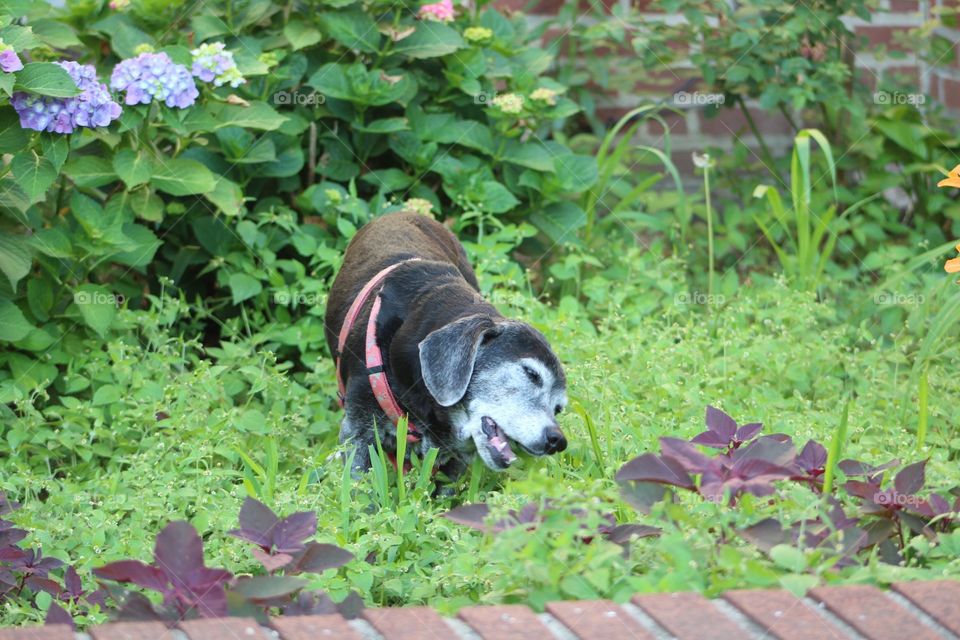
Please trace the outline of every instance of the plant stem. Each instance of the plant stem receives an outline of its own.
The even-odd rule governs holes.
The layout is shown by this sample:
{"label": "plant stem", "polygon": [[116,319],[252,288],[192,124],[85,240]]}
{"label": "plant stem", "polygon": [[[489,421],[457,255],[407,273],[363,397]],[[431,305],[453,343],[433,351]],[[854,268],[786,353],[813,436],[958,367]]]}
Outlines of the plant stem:
{"label": "plant stem", "polygon": [[738,96],[737,99],[739,105],[752,132],[761,148],[762,160],[768,170],[775,176],[776,164],[772,155],[751,114],[742,96]]}
{"label": "plant stem", "polygon": [[708,164],[704,169],[704,185],[708,238],[708,295],[711,299],[714,291],[714,244],[713,221],[709,177],[710,168]]}

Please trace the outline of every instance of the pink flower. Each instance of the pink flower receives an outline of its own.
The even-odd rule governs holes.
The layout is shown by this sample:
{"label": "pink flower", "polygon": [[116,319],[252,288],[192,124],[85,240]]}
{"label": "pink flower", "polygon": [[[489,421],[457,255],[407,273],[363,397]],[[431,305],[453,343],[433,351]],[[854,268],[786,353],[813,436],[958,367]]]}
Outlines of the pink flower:
{"label": "pink flower", "polygon": [[438,2],[421,6],[419,10],[419,18],[427,20],[434,20],[442,22],[449,22],[454,20],[454,9],[452,0],[441,0]]}
{"label": "pink flower", "polygon": [[15,51],[8,45],[3,44],[0,40],[0,68],[3,72],[10,73],[23,69],[23,64]]}

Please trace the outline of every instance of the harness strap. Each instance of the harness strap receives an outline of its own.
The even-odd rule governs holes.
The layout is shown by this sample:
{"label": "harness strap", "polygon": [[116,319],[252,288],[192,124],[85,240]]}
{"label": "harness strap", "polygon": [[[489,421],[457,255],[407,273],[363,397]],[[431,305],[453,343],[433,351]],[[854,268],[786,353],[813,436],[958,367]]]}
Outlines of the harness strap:
{"label": "harness strap", "polygon": [[345,397],[345,384],[343,379],[341,367],[342,355],[349,335],[365,303],[373,289],[385,279],[387,275],[404,262],[400,262],[389,266],[377,273],[361,290],[349,308],[339,333],[336,354],[336,375],[338,386],[338,400],[340,408],[344,409]]}
{"label": "harness strap", "polygon": [[[376,320],[380,310],[382,297],[378,294],[374,301],[367,324],[365,348],[365,359],[370,385],[378,404],[390,421],[396,425],[403,415],[403,411],[396,399],[389,384],[383,365],[382,351],[377,344],[376,335]],[[420,438],[415,426],[408,421],[407,442],[412,443],[418,442]]]}
{"label": "harness strap", "polygon": [[[365,360],[370,384],[379,405],[389,419],[396,425],[404,413],[392,392],[384,370],[382,353],[376,341],[376,321],[381,305],[381,298],[378,292],[372,307],[367,324],[365,343]],[[420,258],[412,258],[389,266],[377,273],[361,290],[349,308],[339,334],[336,357],[336,373],[338,388],[338,401],[342,410],[345,405],[345,384],[342,373],[342,355],[349,335],[360,314],[364,304],[374,289],[382,283],[388,274],[401,265]],[[413,423],[408,422],[407,442],[416,443],[421,439]]]}

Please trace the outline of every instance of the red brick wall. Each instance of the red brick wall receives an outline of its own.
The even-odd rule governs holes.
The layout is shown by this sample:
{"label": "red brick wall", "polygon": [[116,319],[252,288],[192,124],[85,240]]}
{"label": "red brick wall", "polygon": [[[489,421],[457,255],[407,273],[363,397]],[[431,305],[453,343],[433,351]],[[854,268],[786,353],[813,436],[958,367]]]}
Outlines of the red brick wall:
{"label": "red brick wall", "polygon": [[[881,10],[868,22],[855,17],[846,21],[858,35],[865,36],[869,44],[854,52],[858,77],[868,87],[875,87],[881,79],[895,78],[906,92],[927,95],[960,114],[960,0],[880,0]],[[737,138],[753,149],[757,145],[739,109],[721,109],[718,117],[706,118],[703,106],[689,105],[682,116],[669,118],[675,161],[684,174],[691,175],[690,153],[710,147],[729,149]],[[661,99],[676,92],[684,79],[697,75],[694,69],[679,67],[658,77],[645,79],[637,86],[613,96],[598,95],[597,113],[603,120],[612,121],[630,109],[650,98]],[[905,49],[900,39],[910,30],[920,26],[945,11],[947,26],[937,28],[934,34],[942,54],[935,64],[929,64]],[[751,109],[756,123],[774,154],[786,152],[792,145],[792,128],[780,114]],[[496,5],[509,10],[528,10],[533,22],[548,17],[565,4],[564,0],[498,0]],[[653,0],[579,0],[581,7],[597,6],[647,9]],[[651,123],[642,137],[649,143],[656,144],[663,133],[660,125]],[[879,43],[889,51],[902,51],[905,55],[880,57],[866,51]],[[662,20],[662,15],[647,12],[646,17]],[[544,38],[552,37],[549,30]]]}

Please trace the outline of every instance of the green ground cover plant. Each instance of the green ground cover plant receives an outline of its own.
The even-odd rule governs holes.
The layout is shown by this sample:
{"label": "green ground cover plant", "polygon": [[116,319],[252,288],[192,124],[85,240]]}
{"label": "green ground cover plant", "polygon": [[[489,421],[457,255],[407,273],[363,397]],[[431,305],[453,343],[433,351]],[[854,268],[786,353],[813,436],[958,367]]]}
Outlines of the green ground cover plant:
{"label": "green ground cover plant", "polygon": [[[643,105],[608,128],[595,119],[586,81],[523,17],[490,6],[345,0],[190,2],[70,0],[54,11],[46,3],[12,0],[0,10],[0,625],[70,620],[80,628],[110,618],[355,611],[360,607],[427,603],[447,613],[476,602],[522,602],[538,608],[555,598],[627,598],[635,592],[781,586],[800,594],[812,585],[960,576],[960,434],[957,430],[960,288],[942,269],[959,236],[956,190],[934,188],[957,148],[936,114],[905,106],[879,108],[851,86],[840,43],[823,43],[824,64],[805,91],[758,71],[773,49],[867,5],[857,2],[819,6],[777,28],[769,47],[750,48],[775,15],[767,1],[748,2],[708,39],[698,69],[726,93],[808,113],[790,154],[758,165],[744,149],[697,156],[704,189],[684,189],[666,136],[659,147],[635,145],[631,134],[667,116],[662,105]],[[565,364],[571,403],[561,420],[571,446],[558,458],[524,459],[501,475],[476,465],[458,481],[453,497],[437,496],[429,455],[401,473],[377,454],[370,474],[355,481],[337,443],[340,414],[322,323],[326,290],[352,234],[372,217],[409,208],[445,221],[462,238],[485,293],[505,314],[531,323],[545,334]],[[612,38],[655,53],[676,26],[661,27],[644,49],[619,14],[599,20],[568,55]],[[662,1],[700,31],[720,4]],[[713,65],[750,49],[741,77],[709,78]],[[903,187],[915,204],[902,212],[878,192]],[[846,95],[844,115],[818,109]],[[782,65],[805,70],[811,51]]]}

